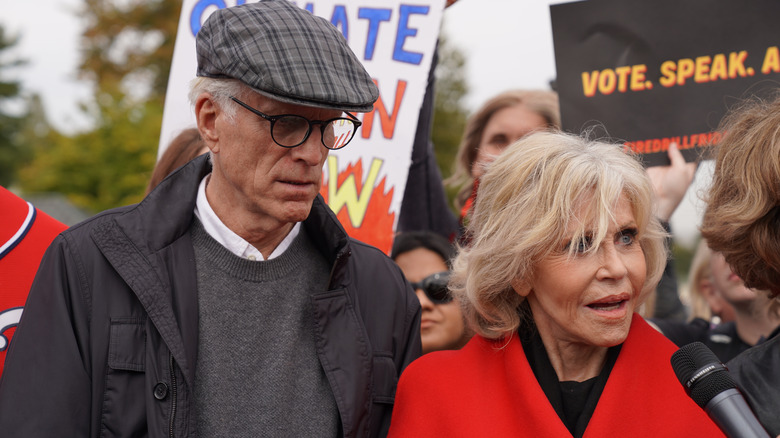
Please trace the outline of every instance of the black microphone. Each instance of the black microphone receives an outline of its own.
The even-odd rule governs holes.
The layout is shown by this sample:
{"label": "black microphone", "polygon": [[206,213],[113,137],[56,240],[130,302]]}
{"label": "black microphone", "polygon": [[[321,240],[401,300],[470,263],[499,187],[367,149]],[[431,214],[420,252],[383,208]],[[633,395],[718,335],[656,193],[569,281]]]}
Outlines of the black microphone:
{"label": "black microphone", "polygon": [[672,367],[679,381],[685,388],[690,397],[699,405],[729,438],[771,438],[758,421],[739,390],[735,381],[724,364],[720,362],[713,352],[701,342],[695,342],[684,346],[674,353],[671,358]]}

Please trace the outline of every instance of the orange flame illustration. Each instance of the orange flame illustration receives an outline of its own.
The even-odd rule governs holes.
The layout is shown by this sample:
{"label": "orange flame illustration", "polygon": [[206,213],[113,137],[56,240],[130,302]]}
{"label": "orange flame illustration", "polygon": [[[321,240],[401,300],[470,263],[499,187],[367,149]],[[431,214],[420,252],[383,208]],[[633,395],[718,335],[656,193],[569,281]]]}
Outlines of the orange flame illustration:
{"label": "orange flame illustration", "polygon": [[[390,205],[393,197],[394,187],[385,193],[386,177],[383,177],[372,190],[361,224],[353,227],[348,208],[348,204],[344,204],[335,212],[340,222],[350,236],[365,243],[372,245],[389,255],[393,239],[393,225],[396,213],[390,213]],[[362,158],[354,164],[350,163],[345,170],[338,173],[336,190],[340,189],[350,176],[354,182],[357,195],[362,196],[363,184]],[[329,181],[324,179],[320,192],[324,199],[330,206],[329,197]]]}

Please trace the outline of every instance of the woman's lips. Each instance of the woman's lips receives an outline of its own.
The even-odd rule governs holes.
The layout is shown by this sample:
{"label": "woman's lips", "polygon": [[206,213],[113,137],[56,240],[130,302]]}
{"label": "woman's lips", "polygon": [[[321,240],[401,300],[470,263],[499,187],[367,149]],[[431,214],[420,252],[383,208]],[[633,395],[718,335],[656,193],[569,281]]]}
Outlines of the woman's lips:
{"label": "woman's lips", "polygon": [[587,304],[587,307],[596,311],[607,313],[625,310],[627,303],[630,298],[630,294],[624,293],[625,294],[612,295]]}
{"label": "woman's lips", "polygon": [[626,301],[618,301],[616,302],[606,303],[592,304],[587,306],[595,310],[609,312],[607,311],[611,311],[618,310],[625,305]]}
{"label": "woman's lips", "polygon": [[421,322],[421,329],[434,326],[436,323],[437,322],[431,319],[422,319]]}

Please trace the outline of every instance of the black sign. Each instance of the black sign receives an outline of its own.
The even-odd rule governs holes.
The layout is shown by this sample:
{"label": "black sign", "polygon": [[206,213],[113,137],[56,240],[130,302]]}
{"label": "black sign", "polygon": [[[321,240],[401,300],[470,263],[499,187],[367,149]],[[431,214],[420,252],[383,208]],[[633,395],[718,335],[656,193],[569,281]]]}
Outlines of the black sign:
{"label": "black sign", "polygon": [[689,162],[706,156],[707,148],[719,140],[720,134],[714,132],[729,106],[751,95],[766,96],[780,87],[780,1],[772,0],[591,0],[550,6],[563,130],[579,133],[595,129],[597,136],[619,141],[643,156],[646,166],[668,164],[667,149],[670,142],[676,142]]}

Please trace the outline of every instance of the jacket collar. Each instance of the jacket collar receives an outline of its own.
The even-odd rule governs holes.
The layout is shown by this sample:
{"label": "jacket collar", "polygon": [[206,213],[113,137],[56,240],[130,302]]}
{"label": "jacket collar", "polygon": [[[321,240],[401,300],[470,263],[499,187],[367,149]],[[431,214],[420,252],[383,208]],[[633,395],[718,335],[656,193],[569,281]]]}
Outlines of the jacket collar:
{"label": "jacket collar", "polygon": [[[191,217],[196,203],[198,184],[213,169],[207,154],[195,159],[164,180],[134,209],[128,212],[126,220],[117,220],[121,224],[138,228],[141,233],[142,246],[150,243],[152,252],[168,245],[189,230],[190,221],[181,221],[182,217]],[[324,201],[320,194],[314,200],[310,214],[303,224],[316,246],[331,264],[335,263],[339,256],[349,252],[349,237],[331,209]]]}
{"label": "jacket collar", "polygon": [[329,206],[324,201],[320,194],[314,200],[309,217],[303,222],[304,228],[318,249],[326,258],[332,267],[328,289],[334,289],[346,286],[348,277],[347,272],[347,261],[351,254],[350,239],[348,235]]}
{"label": "jacket collar", "polygon": [[169,245],[189,230],[191,220],[194,215],[198,187],[201,180],[210,173],[212,168],[208,154],[204,154],[176,171],[166,178],[138,205],[116,220],[123,228],[134,231],[136,244],[149,245],[148,252],[155,252]]}

